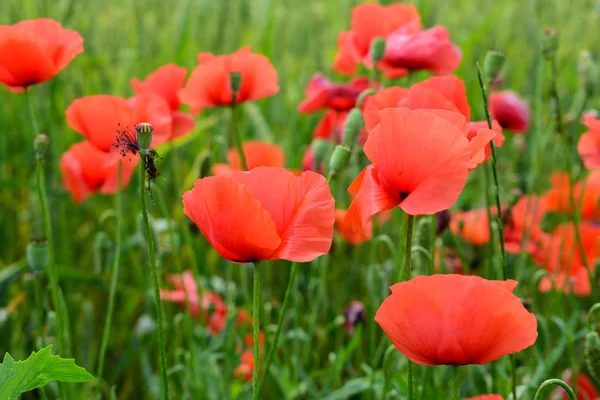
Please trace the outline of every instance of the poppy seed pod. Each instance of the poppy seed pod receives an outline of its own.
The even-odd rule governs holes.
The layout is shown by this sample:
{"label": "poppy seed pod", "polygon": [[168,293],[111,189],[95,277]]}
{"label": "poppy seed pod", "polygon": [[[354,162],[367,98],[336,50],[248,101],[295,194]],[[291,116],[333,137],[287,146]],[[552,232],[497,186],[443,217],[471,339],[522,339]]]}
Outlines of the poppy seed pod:
{"label": "poppy seed pod", "polygon": [[351,150],[349,147],[342,145],[337,145],[334,150],[333,154],[331,156],[329,164],[329,172],[330,176],[336,175],[340,171],[346,166],[350,158],[351,154]]}
{"label": "poppy seed pod", "polygon": [[240,90],[242,83],[242,74],[239,72],[234,71],[229,73],[229,84],[232,91],[232,92],[236,93]]}
{"label": "poppy seed pod", "polygon": [[488,51],[485,57],[484,62],[484,71],[489,81],[495,80],[503,66],[505,58],[502,52],[496,51]]}
{"label": "poppy seed pod", "polygon": [[579,78],[582,86],[585,90],[588,96],[590,96],[594,93],[597,82],[597,71],[596,66],[589,51],[583,50],[580,54],[578,60],[578,66]]}
{"label": "poppy seed pod", "polygon": [[375,64],[379,62],[383,57],[385,52],[386,42],[385,38],[379,37],[377,37],[372,40],[370,48],[370,54],[371,58]]}
{"label": "poppy seed pod", "polygon": [[49,144],[49,139],[47,135],[43,134],[37,134],[34,140],[34,148],[36,160],[41,161],[43,160],[47,151]]}
{"label": "poppy seed pod", "polygon": [[591,330],[586,336],[584,348],[585,360],[588,367],[589,371],[593,377],[597,380],[600,376],[600,338],[597,332]]}
{"label": "poppy seed pod", "polygon": [[151,144],[154,130],[152,124],[146,122],[142,122],[135,126],[137,142],[140,151],[144,151],[149,149]]}
{"label": "poppy seed pod", "polygon": [[27,260],[32,272],[40,272],[48,265],[49,261],[49,252],[48,245],[46,241],[32,241],[27,245],[26,252],[26,256]]}
{"label": "poppy seed pod", "polygon": [[349,148],[352,148],[356,142],[361,132],[365,125],[363,117],[360,109],[354,108],[349,113],[344,126],[343,131],[343,144]]}

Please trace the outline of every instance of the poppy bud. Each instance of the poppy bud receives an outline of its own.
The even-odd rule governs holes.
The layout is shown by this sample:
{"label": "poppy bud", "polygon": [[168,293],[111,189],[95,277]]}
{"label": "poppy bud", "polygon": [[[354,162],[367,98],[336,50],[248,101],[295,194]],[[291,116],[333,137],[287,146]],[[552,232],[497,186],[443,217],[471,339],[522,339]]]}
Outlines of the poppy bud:
{"label": "poppy bud", "polygon": [[320,165],[325,159],[327,155],[329,148],[329,144],[326,140],[322,139],[314,139],[311,146],[312,148],[314,161],[315,165]]}
{"label": "poppy bud", "polygon": [[489,81],[494,81],[498,75],[504,63],[505,59],[504,54],[498,51],[488,51],[484,59],[484,71],[487,76]]}
{"label": "poppy bud", "polygon": [[43,160],[49,145],[49,139],[47,135],[43,134],[37,134],[34,140],[34,148],[36,160],[41,161]]}
{"label": "poppy bud", "polygon": [[591,330],[586,336],[584,348],[585,360],[589,370],[592,376],[596,379],[600,378],[600,338],[597,332]]}
{"label": "poppy bud", "polygon": [[370,54],[372,61],[373,59],[374,64],[377,64],[383,57],[385,52],[386,42],[385,38],[379,37],[377,37],[372,40],[370,48]]}
{"label": "poppy bud", "polygon": [[137,142],[140,152],[144,152],[149,149],[152,142],[152,138],[154,129],[151,123],[142,122],[135,126]]}
{"label": "poppy bud", "polygon": [[552,58],[555,54],[558,47],[558,37],[557,33],[555,29],[551,28],[552,29],[548,29],[544,32],[544,36],[542,40],[542,46],[543,52],[546,58]]}
{"label": "poppy bud", "polygon": [[344,125],[343,132],[343,143],[347,148],[352,148],[356,142],[359,136],[361,131],[365,125],[364,120],[362,114],[360,110],[354,107],[349,113]]}
{"label": "poppy bud", "polygon": [[26,252],[26,256],[27,260],[32,272],[40,272],[48,265],[49,261],[49,252],[48,245],[46,241],[32,241],[27,245]]}
{"label": "poppy bud", "polygon": [[588,95],[589,96],[593,94],[597,83],[597,70],[594,62],[589,51],[584,50],[579,54],[578,65],[578,69],[580,81],[582,86],[585,90]]}
{"label": "poppy bud", "polygon": [[352,336],[356,327],[357,327],[359,323],[364,323],[365,319],[365,312],[364,305],[359,301],[353,301],[346,309],[344,313],[344,325],[350,335]]}
{"label": "poppy bud", "polygon": [[233,71],[235,72],[230,72],[229,77],[229,84],[232,91],[232,92],[236,93],[240,90],[242,82],[242,74],[239,72]]}
{"label": "poppy bud", "polygon": [[338,172],[346,166],[350,158],[351,154],[351,149],[346,146],[342,145],[337,145],[334,150],[333,154],[331,156],[329,164],[329,172],[330,176],[336,175]]}

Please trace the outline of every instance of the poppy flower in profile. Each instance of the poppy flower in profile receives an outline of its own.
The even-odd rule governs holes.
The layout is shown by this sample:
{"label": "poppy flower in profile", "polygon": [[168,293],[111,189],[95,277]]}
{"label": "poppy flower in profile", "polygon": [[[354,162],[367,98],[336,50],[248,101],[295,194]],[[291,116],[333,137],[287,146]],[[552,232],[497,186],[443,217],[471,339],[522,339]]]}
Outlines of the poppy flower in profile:
{"label": "poppy flower in profile", "polygon": [[357,99],[362,92],[370,87],[369,79],[365,77],[359,77],[347,83],[341,84],[337,84],[333,83],[320,73],[316,73],[311,78],[305,90],[306,99],[298,106],[298,111],[302,113],[312,113],[322,109],[330,109],[338,111],[348,111],[355,107]]}
{"label": "poppy flower in profile", "polygon": [[372,40],[378,37],[385,38],[401,28],[408,32],[418,32],[422,29],[420,16],[414,5],[408,5],[397,3],[385,6],[374,3],[365,3],[357,6],[352,10],[351,23],[351,30],[340,33],[338,40],[339,49],[336,55],[333,68],[336,72],[346,75],[351,75],[355,74],[357,67],[369,53]]}
{"label": "poppy flower in profile", "polygon": [[516,133],[524,133],[529,129],[530,121],[530,109],[528,105],[518,94],[513,91],[499,91],[491,93],[489,100],[490,113],[493,118],[498,121],[502,128],[510,130]]}
{"label": "poppy flower in profile", "polygon": [[600,120],[597,119],[593,113],[586,113],[583,117],[583,124],[586,125],[589,130],[581,135],[578,144],[578,151],[584,163],[585,167],[589,169],[600,168]]}
{"label": "poppy flower in profile", "polygon": [[104,152],[97,149],[88,141],[83,141],[72,145],[60,158],[60,168],[63,178],[64,185],[76,202],[83,202],[87,197],[95,192],[99,192],[103,194],[115,194],[118,187],[118,169],[119,161],[122,161],[122,173],[121,177],[122,187],[126,187],[131,179],[139,158],[137,157],[122,158],[117,151],[109,152]]}
{"label": "poppy flower in profile", "polygon": [[[575,204],[581,207],[581,218],[585,220],[600,220],[600,170],[592,170],[588,175],[583,182],[578,182],[573,185],[573,196]],[[547,193],[545,197],[548,210],[560,212],[570,215],[573,211],[569,197],[570,187],[568,173],[554,173],[551,178],[552,182],[552,187]]]}
{"label": "poppy flower in profile", "polygon": [[134,78],[130,81],[135,93],[139,95],[142,94],[153,93],[165,99],[171,111],[172,123],[172,135],[169,140],[178,138],[192,131],[195,123],[195,121],[191,114],[179,111],[180,107],[180,102],[178,96],[178,92],[184,85],[187,74],[187,69],[173,64],[167,64],[157,69],[146,77],[145,81],[140,81]]}
{"label": "poppy flower in profile", "polygon": [[233,262],[241,263],[280,259],[299,262],[308,262],[328,252],[332,243],[334,219],[334,201],[324,176],[308,171],[298,176],[283,169],[271,167],[258,167],[248,172],[236,172],[229,175],[203,178],[196,181],[193,189],[183,194],[184,213],[193,220],[211,245],[225,258]]}
{"label": "poppy flower in profile", "polygon": [[[504,234],[505,248],[508,253],[517,254],[521,251],[522,244],[527,252],[534,252],[537,247],[537,244],[545,234],[541,228],[540,224],[546,212],[546,202],[544,197],[538,196],[522,196],[514,206],[510,209],[504,224]],[[524,239],[527,242],[523,243]]]}
{"label": "poppy flower in profile", "polygon": [[241,74],[241,86],[237,94],[236,100],[237,104],[244,102],[257,100],[269,97],[279,92],[277,72],[267,57],[257,54],[251,53],[250,48],[246,47],[241,49],[230,55],[215,56],[210,53],[198,53],[199,66],[194,69],[184,88],[179,91],[179,98],[183,104],[190,105],[192,113],[197,113],[204,108],[231,106],[233,102],[229,79],[230,73],[237,72]]}
{"label": "poppy flower in profile", "polygon": [[343,210],[335,210],[335,227],[345,241],[353,245],[357,245],[366,240],[370,240],[372,235],[372,227],[369,222],[365,229],[366,234],[366,238],[363,237],[361,233],[353,230],[351,223],[353,221],[348,221],[345,219],[347,211]]}
{"label": "poppy flower in profile", "polygon": [[[262,166],[283,168],[285,161],[285,155],[282,149],[278,146],[271,143],[260,141],[247,141],[242,146],[243,150],[249,170]],[[212,171],[214,175],[225,175],[233,172],[242,170],[237,149],[233,148],[228,151],[227,156],[229,164],[213,164]]]}
{"label": "poppy flower in profile", "polygon": [[83,52],[83,37],[74,30],[64,29],[60,23],[51,19],[43,18],[32,20],[25,20],[12,25],[0,25],[0,83],[13,88],[23,88],[46,81],[52,78],[64,68],[79,54]]}
{"label": "poppy flower in profile", "polygon": [[189,305],[191,315],[195,317],[200,314],[199,309],[200,303],[197,284],[190,271],[185,271],[182,275],[172,274],[168,275],[167,279],[174,288],[174,290],[162,289],[160,291],[160,298],[163,300],[172,302],[184,307],[186,306],[186,300]]}
{"label": "poppy flower in profile", "polygon": [[108,95],[95,95],[82,97],[74,101],[65,112],[67,124],[74,130],[82,135],[99,150],[106,152],[111,150],[116,137],[119,130],[134,129],[136,124],[143,122],[151,123],[154,128],[152,146],[156,146],[166,142],[172,135],[172,121],[171,112],[165,99],[155,94],[147,93],[127,99],[121,97]]}
{"label": "poppy flower in profile", "polygon": [[498,359],[502,356],[522,351],[535,343],[537,336],[537,322],[534,315],[526,310],[519,298],[512,293],[517,284],[515,280],[499,281],[491,281],[475,276],[452,275],[439,275],[421,276],[391,286],[391,295],[386,298],[376,313],[375,320],[389,337],[394,345],[402,354],[415,363],[425,365],[454,365],[485,364]]}
{"label": "poppy flower in profile", "polygon": [[365,235],[364,228],[374,215],[398,206],[411,215],[432,214],[452,207],[463,189],[469,171],[484,159],[483,149],[495,135],[491,130],[482,129],[476,138],[469,141],[457,125],[462,118],[462,126],[467,126],[462,115],[441,110],[411,110],[404,108],[388,108],[379,112],[379,124],[370,130],[364,149],[366,155],[373,164],[366,167],[349,187],[349,192],[355,195],[346,215],[347,223],[352,223],[353,229]]}
{"label": "poppy flower in profile", "polygon": [[[450,229],[452,233],[475,245],[482,245],[488,243],[490,239],[489,223],[486,209],[476,209],[478,210],[462,211],[456,211],[452,214],[452,218],[450,222]],[[495,209],[490,212],[494,213]]]}
{"label": "poppy flower in profile", "polygon": [[489,394],[485,395],[482,395],[465,399],[466,400],[503,400],[505,399],[501,396],[496,394]]}
{"label": "poppy flower in profile", "polygon": [[233,372],[233,376],[242,378],[244,381],[248,382],[252,381],[254,365],[254,357],[252,351],[244,351],[240,357],[240,362]]}
{"label": "poppy flower in profile", "polygon": [[[600,396],[593,382],[584,372],[580,371],[577,378],[576,392],[577,400],[598,400]],[[554,392],[551,397],[553,400],[564,399],[569,399],[567,392],[559,386]],[[569,386],[573,387],[572,380],[572,372],[568,369],[563,375],[563,379]]]}

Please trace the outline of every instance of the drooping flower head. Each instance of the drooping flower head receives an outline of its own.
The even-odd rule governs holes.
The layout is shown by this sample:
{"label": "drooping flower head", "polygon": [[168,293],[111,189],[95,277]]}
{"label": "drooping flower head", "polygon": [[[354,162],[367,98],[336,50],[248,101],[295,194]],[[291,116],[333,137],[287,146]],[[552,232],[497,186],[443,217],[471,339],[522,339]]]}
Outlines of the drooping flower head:
{"label": "drooping flower head", "polygon": [[0,25],[0,83],[13,88],[20,89],[36,84],[44,82],[52,78],[64,68],[79,54],[83,52],[83,39],[79,33],[73,30],[64,29],[60,23],[51,19],[43,18],[32,20],[25,20],[12,25]]}
{"label": "drooping flower head", "polygon": [[267,57],[257,54],[251,53],[250,49],[246,47],[228,55],[215,56],[210,53],[198,53],[199,66],[194,69],[184,88],[179,91],[179,98],[182,103],[191,106],[192,113],[197,113],[204,108],[230,106],[233,102],[232,91],[230,85],[230,73],[237,72],[241,74],[241,86],[236,97],[236,103],[257,100],[275,95],[279,90],[277,72]]}
{"label": "drooping flower head", "polygon": [[475,276],[451,275],[432,275],[430,276],[419,276],[408,281],[395,284],[390,288],[392,292],[384,301],[376,313],[375,320],[382,328],[391,340],[396,349],[413,362],[424,365],[454,365],[485,364],[498,359],[503,356],[521,351],[534,344],[537,337],[537,322],[535,316],[526,310],[519,298],[512,293],[517,284],[517,281],[491,281]]}
{"label": "drooping flower head", "polygon": [[490,96],[490,112],[492,117],[498,121],[502,128],[510,130],[516,133],[524,133],[529,129],[530,121],[530,110],[528,105],[518,94],[513,91],[508,90],[504,91],[493,92]]}
{"label": "drooping flower head", "polygon": [[76,202],[82,202],[90,195],[96,192],[107,194],[115,194],[118,187],[118,171],[119,159],[122,163],[121,183],[122,188],[126,187],[131,179],[139,158],[137,157],[122,158],[117,151],[105,152],[99,150],[88,141],[82,141],[73,145],[60,157],[60,168],[63,178],[64,185]]}
{"label": "drooping flower head", "polygon": [[173,64],[167,64],[157,69],[147,76],[144,81],[140,81],[134,78],[130,81],[135,93],[139,95],[151,93],[162,97],[167,103],[171,111],[172,125],[170,140],[178,138],[192,131],[195,123],[194,119],[191,114],[180,111],[180,102],[178,96],[178,91],[183,88],[187,74],[187,69]]}
{"label": "drooping flower head", "polygon": [[[285,153],[280,147],[274,144],[262,141],[248,141],[242,144],[243,150],[249,170],[262,166],[283,168],[285,163]],[[242,170],[237,149],[233,148],[228,151],[227,156],[229,164],[214,164],[212,168],[213,175],[223,175]]]}
{"label": "drooping flower head", "polygon": [[183,195],[184,213],[193,220],[209,242],[224,258],[237,263],[253,262],[270,259],[282,259],[299,262],[307,262],[328,252],[332,242],[334,219],[334,201],[325,178],[321,175],[308,171],[299,176],[283,169],[270,167],[258,167],[248,172],[237,172],[229,175],[212,177],[197,180],[193,189]]}
{"label": "drooping flower head", "polygon": [[353,229],[364,233],[364,228],[375,214],[398,206],[411,215],[432,214],[452,207],[463,189],[469,171],[482,161],[484,156],[483,149],[495,135],[491,130],[482,129],[476,137],[470,141],[466,137],[464,131],[468,126],[461,114],[440,110],[410,110],[406,108],[388,108],[378,112],[379,124],[370,127],[369,136],[364,148],[365,153],[373,164],[366,167],[350,186],[349,191],[355,195],[345,218],[353,222]]}
{"label": "drooping flower head", "polygon": [[[600,398],[600,395],[597,390],[593,381],[583,372],[579,371],[578,375],[576,389],[573,385],[572,371],[568,370],[563,375],[563,379],[567,384],[575,389],[577,400],[596,400]],[[569,394],[562,388],[558,387],[553,393],[551,397],[552,400],[565,399],[569,399]]]}

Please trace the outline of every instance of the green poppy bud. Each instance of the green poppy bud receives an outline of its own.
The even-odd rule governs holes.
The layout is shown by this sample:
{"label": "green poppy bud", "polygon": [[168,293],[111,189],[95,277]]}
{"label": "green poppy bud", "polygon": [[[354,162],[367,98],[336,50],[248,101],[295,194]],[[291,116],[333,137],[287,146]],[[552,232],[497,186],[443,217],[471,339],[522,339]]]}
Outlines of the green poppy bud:
{"label": "green poppy bud", "polygon": [[542,46],[543,52],[546,58],[551,58],[555,56],[556,51],[558,47],[558,35],[555,29],[551,28],[546,30],[543,37],[542,42]]}
{"label": "green poppy bud", "polygon": [[49,261],[49,250],[48,245],[46,241],[32,241],[27,245],[26,252],[26,256],[27,260],[32,272],[40,272],[48,265]]}
{"label": "green poppy bud", "polygon": [[144,152],[149,149],[152,142],[153,133],[154,129],[151,123],[143,122],[135,126],[137,142],[140,152]]}
{"label": "green poppy bud", "polygon": [[591,330],[586,336],[584,348],[584,354],[586,363],[591,374],[597,381],[600,377],[600,338],[597,332]]}
{"label": "green poppy bud", "polygon": [[325,159],[327,155],[329,148],[329,142],[323,139],[315,139],[312,143],[312,147],[314,163],[317,165],[321,164]]}
{"label": "green poppy bud", "polygon": [[34,140],[34,149],[36,160],[40,161],[44,159],[46,153],[49,146],[49,139],[47,135],[43,134],[37,134]]}
{"label": "green poppy bud", "polygon": [[372,40],[370,48],[370,54],[372,61],[373,59],[374,64],[377,64],[383,57],[385,52],[386,42],[385,38],[377,37]]}
{"label": "green poppy bud", "polygon": [[333,153],[330,159],[329,166],[329,172],[330,176],[336,175],[340,171],[347,165],[351,155],[351,150],[349,147],[342,145],[337,145],[335,148]]}
{"label": "green poppy bud", "polygon": [[361,112],[358,108],[353,108],[349,113],[345,122],[343,129],[343,143],[346,147],[351,148],[354,146],[359,136],[361,131],[365,125],[363,117]]}
{"label": "green poppy bud", "polygon": [[487,76],[489,81],[495,80],[503,66],[505,58],[502,52],[496,51],[488,51],[485,57],[484,62],[484,71]]}

